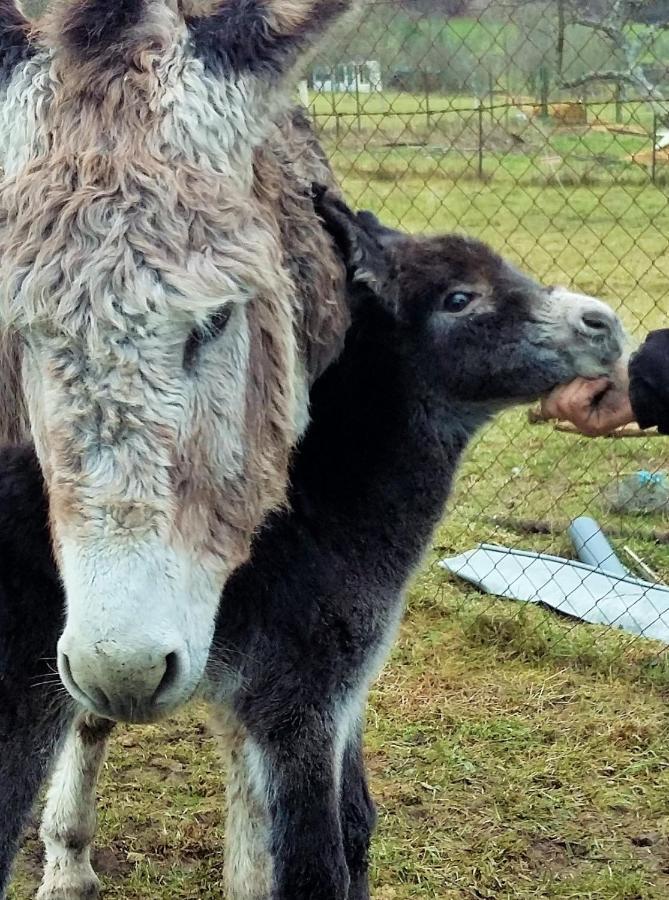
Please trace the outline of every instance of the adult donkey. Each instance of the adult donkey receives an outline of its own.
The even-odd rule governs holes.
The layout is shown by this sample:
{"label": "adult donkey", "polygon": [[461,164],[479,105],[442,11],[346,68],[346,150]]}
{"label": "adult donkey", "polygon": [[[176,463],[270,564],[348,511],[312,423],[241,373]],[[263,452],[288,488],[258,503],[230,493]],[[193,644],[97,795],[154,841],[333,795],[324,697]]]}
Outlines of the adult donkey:
{"label": "adult donkey", "polygon": [[166,713],[192,695],[206,664],[219,596],[230,573],[245,560],[254,528],[284,499],[289,452],[306,424],[308,384],[338,349],[346,324],[342,271],[318,223],[299,169],[273,139],[293,69],[302,55],[351,0],[223,0],[207,13],[185,15],[175,0],[67,0],[32,30],[9,0],[0,1],[0,161],[6,176],[0,187],[0,326],[5,346],[0,374],[3,438],[31,435],[48,488],[53,542],[67,598],[66,624],[58,647],[58,670],[70,694],[91,712],[116,720],[149,721]]}
{"label": "adult donkey", "polygon": [[[229,758],[228,823],[225,862],[229,897],[235,900],[368,900],[367,868],[375,811],[366,785],[362,749],[362,722],[369,683],[388,650],[401,615],[403,588],[441,516],[458,462],[473,434],[500,409],[531,399],[575,375],[611,373],[623,350],[623,334],[614,312],[596,300],[561,289],[546,289],[517,271],[480,242],[456,236],[411,237],[382,227],[370,214],[354,214],[326,193],[317,202],[347,264],[355,316],[342,355],[317,381],[312,392],[312,419],[291,466],[290,506],[272,514],[254,542],[252,557],[229,580],[219,609],[211,660],[203,685]],[[6,751],[0,756],[0,820],[9,832],[25,812],[40,776],[40,758],[56,748],[61,723],[43,683],[30,688],[29,676],[39,674],[39,660],[55,643],[54,621],[62,602],[48,554],[48,526],[40,482],[30,448],[0,451],[0,675],[0,732],[7,727]],[[70,708],[61,711],[72,723],[53,775],[43,823],[47,865],[39,900],[89,900],[97,895],[97,881],[89,863],[95,821],[95,784],[112,724]],[[3,844],[0,830],[0,889],[14,850],[15,835]],[[20,628],[27,618],[36,621],[34,634]]]}

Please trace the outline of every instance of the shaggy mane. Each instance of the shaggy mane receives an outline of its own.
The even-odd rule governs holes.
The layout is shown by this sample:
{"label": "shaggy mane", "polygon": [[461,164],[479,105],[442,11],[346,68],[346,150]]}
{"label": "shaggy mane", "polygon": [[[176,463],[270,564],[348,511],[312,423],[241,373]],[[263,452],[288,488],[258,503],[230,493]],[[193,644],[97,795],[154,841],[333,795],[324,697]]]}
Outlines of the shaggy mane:
{"label": "shaggy mane", "polygon": [[21,443],[29,439],[30,431],[22,386],[21,372],[22,362],[22,351],[20,339],[14,331],[7,331],[0,334],[0,445]]}

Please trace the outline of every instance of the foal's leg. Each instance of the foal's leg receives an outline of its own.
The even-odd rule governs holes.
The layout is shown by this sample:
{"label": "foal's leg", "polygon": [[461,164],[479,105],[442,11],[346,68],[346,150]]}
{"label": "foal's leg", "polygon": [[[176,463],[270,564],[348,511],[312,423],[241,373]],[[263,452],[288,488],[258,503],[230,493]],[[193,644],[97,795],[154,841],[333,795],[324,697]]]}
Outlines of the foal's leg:
{"label": "foal's leg", "polygon": [[[16,611],[21,609],[19,598],[16,603],[5,596],[0,583],[0,898],[4,898],[23,829],[54,757],[73,710],[64,697],[48,662],[42,658],[45,653],[54,654],[50,643],[40,641],[39,628],[34,628],[27,621],[12,624]],[[56,641],[56,625],[54,629],[53,647]]]}
{"label": "foal's leg", "polygon": [[13,864],[23,829],[48,770],[67,722],[67,714],[41,686],[30,692],[30,685],[24,695],[21,712],[15,716],[8,701],[15,698],[4,696],[7,680],[0,676],[0,899],[5,897]]}
{"label": "foal's leg", "polygon": [[339,764],[335,725],[332,717],[312,707],[295,707],[288,703],[276,703],[261,692],[251,700],[247,699],[240,715],[247,723],[247,728],[239,722],[223,738],[231,749],[231,782],[228,795],[229,811],[226,868],[230,900],[347,900],[349,882],[339,815]]}
{"label": "foal's leg", "polygon": [[335,736],[328,723],[317,714],[301,711],[302,721],[293,734],[286,734],[286,740],[271,748],[271,779],[270,798],[272,850],[275,868],[275,900],[348,900],[349,878],[339,811],[339,765]]}
{"label": "foal's leg", "polygon": [[56,569],[51,556],[46,507],[39,468],[31,449],[0,448],[0,897],[4,897],[21,833],[72,714],[71,702],[66,696],[54,667],[57,643],[61,630],[63,599]]}
{"label": "foal's leg", "polygon": [[225,878],[228,900],[270,900],[272,889],[272,864],[269,845],[269,822],[267,808],[266,785],[258,749],[243,726],[230,710],[219,707],[214,713],[212,727],[220,742],[220,749],[226,764],[228,779],[226,796],[228,811],[225,853]]}
{"label": "foal's leg", "polygon": [[341,815],[345,854],[351,880],[349,891],[348,900],[369,900],[369,849],[376,822],[375,806],[368,789],[364,765],[361,728],[357,728],[346,747],[342,762],[341,791]]}
{"label": "foal's leg", "polygon": [[108,739],[115,723],[98,718],[88,713],[81,713],[73,723],[65,740],[52,776],[40,833],[45,846],[46,864],[42,882],[36,900],[92,900],[99,896],[99,882],[90,863],[90,853],[96,825],[96,784],[105,758]]}
{"label": "foal's leg", "polygon": [[274,866],[274,881],[273,900],[347,900],[349,883],[339,811],[340,755],[336,719],[330,712],[308,704],[291,707],[289,703],[278,710],[270,704],[268,721],[254,723],[254,732],[258,726],[258,743],[263,749],[262,757],[268,789],[268,806],[270,818],[270,845]]}

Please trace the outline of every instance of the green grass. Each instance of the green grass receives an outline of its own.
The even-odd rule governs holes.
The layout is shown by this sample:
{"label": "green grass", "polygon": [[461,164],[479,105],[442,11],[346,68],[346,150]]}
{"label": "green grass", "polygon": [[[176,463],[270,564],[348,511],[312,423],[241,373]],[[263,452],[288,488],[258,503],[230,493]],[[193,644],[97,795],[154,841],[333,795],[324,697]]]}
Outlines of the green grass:
{"label": "green grass", "polygon": [[[367,732],[368,760],[381,816],[373,854],[373,896],[379,900],[482,898],[570,898],[574,900],[655,900],[669,896],[669,661],[658,645],[617,632],[577,624],[544,611],[486,597],[454,581],[435,565],[437,558],[464,550],[483,540],[565,554],[571,553],[563,527],[570,517],[587,511],[616,531],[616,546],[628,544],[661,575],[669,579],[669,545],[656,544],[650,532],[669,528],[662,518],[611,515],[602,496],[611,480],[634,470],[669,468],[669,444],[665,439],[590,440],[527,424],[525,410],[504,415],[480,437],[462,469],[450,510],[412,587],[400,640],[372,695]],[[482,237],[547,283],[568,281],[615,304],[636,337],[669,320],[669,220],[666,188],[651,185],[644,173],[624,181],[610,172],[562,186],[547,179],[528,155],[502,153],[485,157],[485,180],[478,180],[464,154],[377,146],[353,139],[338,150],[325,137],[327,146],[352,202],[377,210],[387,222],[416,230],[462,230]],[[203,710],[193,710],[159,727],[122,729],[115,739],[101,788],[98,865],[111,900],[204,900],[221,897],[224,818],[223,776],[212,743],[201,725]],[[40,854],[33,835],[20,862],[12,900],[33,897]],[[514,523],[530,517],[557,526],[552,534],[523,534]],[[580,134],[561,132],[549,136],[556,145],[581,141]],[[593,150],[608,137],[587,136]]]}

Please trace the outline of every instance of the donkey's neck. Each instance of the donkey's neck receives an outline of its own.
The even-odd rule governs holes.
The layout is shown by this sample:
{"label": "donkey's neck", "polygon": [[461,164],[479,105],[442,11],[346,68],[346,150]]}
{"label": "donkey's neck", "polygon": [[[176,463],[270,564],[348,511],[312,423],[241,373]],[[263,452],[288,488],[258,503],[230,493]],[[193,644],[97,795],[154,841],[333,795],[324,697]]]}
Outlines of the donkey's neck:
{"label": "donkey's neck", "polygon": [[312,422],[294,461],[291,502],[296,513],[313,518],[325,515],[342,535],[348,521],[354,552],[373,553],[380,543],[409,566],[414,564],[442,515],[457,464],[471,436],[486,419],[485,413],[467,411],[434,392],[420,375],[410,355],[373,327],[353,325],[341,358],[319,379],[312,392]]}

